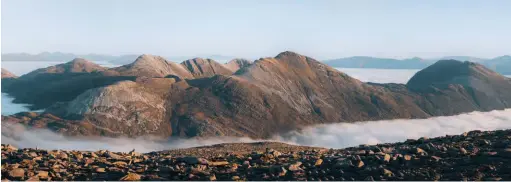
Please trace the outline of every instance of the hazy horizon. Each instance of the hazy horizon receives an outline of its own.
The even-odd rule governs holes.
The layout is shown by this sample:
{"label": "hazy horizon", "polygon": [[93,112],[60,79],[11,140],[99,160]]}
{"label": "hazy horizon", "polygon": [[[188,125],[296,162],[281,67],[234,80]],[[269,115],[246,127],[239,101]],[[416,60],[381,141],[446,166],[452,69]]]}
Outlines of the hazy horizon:
{"label": "hazy horizon", "polygon": [[[319,60],[322,61],[345,58],[358,57],[368,57],[375,58],[390,59],[407,60],[405,59],[419,58],[428,60],[441,59],[445,57],[469,57],[483,59],[492,59],[503,56],[511,56],[511,52],[508,54],[504,54],[491,57],[481,57],[469,55],[448,55],[437,57],[421,57],[417,56],[405,57],[388,57],[380,56],[382,57],[375,56],[359,55],[355,55],[339,57],[325,59]],[[205,58],[215,56],[219,56],[233,58],[243,58],[251,60],[255,60],[264,57],[275,57],[278,53],[274,55],[251,57],[245,57],[233,55],[216,54],[212,54],[182,55],[163,55],[151,54],[158,56],[174,58],[179,57],[185,59],[189,59],[198,57]],[[70,52],[52,51],[54,52],[46,51],[37,53],[17,52],[3,52],[0,54],[21,54],[38,55],[48,53],[52,54],[56,53],[67,54],[71,54],[79,56],[89,55],[93,55],[110,56],[117,57],[129,55],[142,55],[148,53],[132,54],[119,54],[121,55],[113,54],[103,54],[93,53],[79,54]],[[183,60],[172,60],[175,61],[185,61]],[[287,51],[284,50],[280,52]],[[308,54],[304,56],[309,56]],[[300,54],[300,52],[296,52]]]}
{"label": "hazy horizon", "polygon": [[485,58],[490,58],[510,54],[511,40],[511,25],[505,23],[511,14],[506,8],[511,6],[511,1],[494,0],[410,1],[400,0],[378,1],[337,1],[333,0],[313,1],[269,0],[251,1],[222,0],[218,1],[172,1],[152,0],[148,1],[118,0],[101,1],[97,0],[77,0],[73,1],[57,0],[2,0],[2,53],[24,52],[34,54],[46,51],[53,52],[57,51],[78,54],[86,54],[90,53],[114,55],[135,54],[150,54],[166,56],[220,55],[253,58],[273,56],[283,51],[290,50],[322,60],[354,56],[366,56],[392,58],[460,56],[464,55]]}

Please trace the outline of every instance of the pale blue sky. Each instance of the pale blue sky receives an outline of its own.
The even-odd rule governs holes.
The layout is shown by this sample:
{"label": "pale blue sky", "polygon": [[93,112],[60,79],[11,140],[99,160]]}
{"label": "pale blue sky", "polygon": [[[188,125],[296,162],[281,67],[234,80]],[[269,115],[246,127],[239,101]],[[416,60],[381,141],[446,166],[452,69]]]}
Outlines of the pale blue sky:
{"label": "pale blue sky", "polygon": [[285,50],[290,50],[321,59],[361,55],[388,57],[436,57],[450,55],[464,55],[484,57],[493,57],[511,53],[511,1],[507,0],[371,0],[252,0],[186,0],[180,1],[162,0],[1,0],[1,35],[2,53],[56,51],[84,54],[90,53],[109,54],[138,54],[145,53],[168,56],[182,56],[216,54],[243,57],[260,57],[273,56]]}

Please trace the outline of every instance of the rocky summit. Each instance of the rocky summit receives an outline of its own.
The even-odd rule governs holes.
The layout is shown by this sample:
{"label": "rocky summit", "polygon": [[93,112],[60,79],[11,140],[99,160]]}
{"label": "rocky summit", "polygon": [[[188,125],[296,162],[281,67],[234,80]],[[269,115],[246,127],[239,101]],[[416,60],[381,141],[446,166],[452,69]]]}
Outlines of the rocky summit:
{"label": "rocky summit", "polygon": [[[364,83],[310,57],[287,51],[274,57],[262,58],[251,63],[239,60],[224,65],[209,59],[191,59],[179,64],[170,62],[161,57],[149,55],[141,55],[131,64],[115,68],[74,69],[81,66],[58,66],[27,74],[39,76],[29,78],[25,75],[7,82],[2,81],[2,92],[6,92],[15,98],[15,102],[28,103],[37,109],[45,109],[45,113],[29,117],[33,113],[24,113],[8,116],[3,116],[3,120],[27,125],[50,126],[51,130],[68,135],[94,135],[134,137],[148,135],[163,137],[187,137],[242,136],[254,138],[268,138],[276,134],[294,130],[317,124],[395,119],[426,118],[436,116],[452,115],[474,111],[487,111],[511,107],[511,80],[476,63],[447,60],[439,61],[419,72],[406,84],[386,84]],[[78,61],[72,61],[67,65],[92,65]],[[240,67],[236,71],[229,65],[234,65]],[[70,71],[50,71],[52,70],[72,70]]]}
{"label": "rocky summit", "polygon": [[92,151],[79,151],[47,150],[28,148],[17,148],[11,145],[2,145],[2,180],[51,180],[55,181],[68,180],[92,180],[96,181],[107,180],[195,180],[206,181],[225,180],[230,181],[259,180],[283,180],[362,181],[386,180],[427,181],[441,180],[460,181],[476,181],[483,180],[488,181],[511,180],[511,130],[498,130],[496,131],[472,131],[459,135],[430,138],[410,139],[404,142],[373,145],[363,145],[342,149],[329,149],[265,142],[220,144],[202,147],[145,153],[129,152],[113,152],[104,150]]}
{"label": "rocky summit", "polygon": [[1,70],[1,77],[2,79],[7,78],[17,78],[17,76],[9,71],[3,68]]}
{"label": "rocky summit", "polygon": [[254,63],[253,62],[245,59],[234,59],[225,64],[225,66],[233,72],[235,72],[240,69],[246,67],[247,67]]}

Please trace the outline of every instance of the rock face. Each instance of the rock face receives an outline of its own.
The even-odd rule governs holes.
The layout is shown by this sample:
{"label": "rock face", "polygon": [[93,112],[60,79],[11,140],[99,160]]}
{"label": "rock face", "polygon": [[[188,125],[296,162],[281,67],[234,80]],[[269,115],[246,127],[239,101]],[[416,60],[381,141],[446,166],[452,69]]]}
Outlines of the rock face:
{"label": "rock face", "polygon": [[[455,61],[441,61],[425,69],[412,78],[408,84],[376,84],[364,83],[317,61],[312,58],[290,52],[283,52],[273,58],[265,58],[255,61],[252,65],[243,67],[234,74],[222,65],[211,60],[195,59],[182,63],[195,79],[184,79],[176,72],[172,73],[159,68],[169,64],[158,58],[142,56],[130,67],[133,68],[141,62],[145,71],[135,71],[133,77],[114,76],[110,73],[128,74],[130,69],[118,68],[97,73],[84,73],[78,76],[62,75],[58,79],[53,78],[51,85],[44,87],[35,85],[48,91],[43,93],[38,89],[32,89],[31,95],[40,94],[32,102],[44,102],[47,106],[53,105],[46,111],[59,118],[58,122],[74,120],[63,125],[71,129],[62,129],[66,134],[77,135],[97,134],[100,129],[107,131],[104,135],[140,136],[149,134],[163,136],[201,137],[218,136],[247,136],[255,138],[267,138],[277,133],[297,129],[315,124],[405,118],[424,118],[434,116],[451,115],[472,111],[484,111],[511,107],[511,84],[509,80],[487,69],[480,65]],[[28,119],[27,123],[46,122],[42,116]],[[14,121],[22,120],[19,115],[4,118]],[[59,88],[72,88],[61,94],[55,94]],[[158,62],[158,68],[152,66],[151,62]],[[91,127],[79,127],[88,122]]]}
{"label": "rock face", "polygon": [[2,79],[7,78],[16,78],[19,77],[15,75],[7,70],[3,68],[1,70],[1,77]]}
{"label": "rock face", "polygon": [[218,63],[211,59],[194,58],[194,59],[187,60],[181,63],[181,64],[187,68],[192,75],[196,78],[201,78],[210,77],[216,75],[231,75],[233,72],[219,63]]}
{"label": "rock face", "polygon": [[136,81],[121,81],[109,86],[91,89],[84,92],[68,103],[58,105],[48,108],[48,112],[54,113],[65,118],[73,118],[88,121],[97,128],[107,128],[112,133],[129,136],[138,136],[147,134],[162,135],[169,135],[170,129],[170,123],[164,121],[169,120],[166,116],[167,111],[165,105],[165,99],[168,95],[168,87],[176,81],[172,78],[143,78]]}
{"label": "rock face", "polygon": [[192,74],[184,67],[182,65],[172,62],[170,62],[162,57],[145,54],[140,56],[133,63],[113,69],[111,69],[120,73],[120,75],[127,76],[135,76],[158,77],[165,77],[169,75],[173,75],[182,78],[193,78]]}
{"label": "rock face", "polygon": [[34,179],[58,181],[81,181],[126,180],[171,181],[186,180],[209,181],[219,180],[224,181],[238,180],[251,181],[264,181],[268,180],[279,181],[343,181],[347,180],[354,181],[372,180],[383,181],[482,181],[511,180],[510,172],[511,168],[511,130],[499,130],[497,131],[472,131],[459,135],[431,138],[410,139],[404,142],[373,145],[363,145],[342,149],[327,149],[314,147],[298,146],[272,142],[216,144],[211,146],[163,151],[157,151],[141,154],[135,152],[85,151],[45,150],[31,148],[17,149],[10,145],[2,144],[2,180],[19,180]]}
{"label": "rock face", "polygon": [[226,69],[227,68],[233,72],[235,72],[241,68],[247,67],[253,64],[253,62],[245,59],[234,59],[225,64]]}

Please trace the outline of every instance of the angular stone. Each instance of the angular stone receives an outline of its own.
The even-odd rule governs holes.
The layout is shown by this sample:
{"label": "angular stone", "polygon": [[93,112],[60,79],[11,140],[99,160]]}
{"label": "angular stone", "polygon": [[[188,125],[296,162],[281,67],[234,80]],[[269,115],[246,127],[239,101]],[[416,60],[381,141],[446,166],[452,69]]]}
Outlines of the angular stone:
{"label": "angular stone", "polygon": [[11,178],[18,178],[16,179],[24,178],[25,176],[25,170],[22,168],[15,168],[11,170],[10,169],[9,173],[8,173]]}
{"label": "angular stone", "polygon": [[441,160],[441,158],[437,156],[433,156],[431,157],[433,161],[437,162]]}
{"label": "angular stone", "polygon": [[48,179],[48,171],[39,171],[38,170],[37,175],[39,178],[40,179]]}
{"label": "angular stone", "polygon": [[360,161],[356,162],[356,167],[358,168],[362,168],[364,166],[364,162],[363,161]]}
{"label": "angular stone", "polygon": [[301,170],[300,166],[302,165],[302,162],[299,162],[299,161],[295,163],[290,165],[288,168],[290,171],[296,171]]}
{"label": "angular stone", "polygon": [[59,159],[67,160],[68,158],[68,157],[67,153],[63,152],[60,152],[57,157]]}
{"label": "angular stone", "polygon": [[37,176],[33,176],[31,177],[25,181],[40,181],[39,177]]}
{"label": "angular stone", "polygon": [[321,159],[317,159],[315,163],[315,166],[320,166],[323,162],[323,160]]}
{"label": "angular stone", "polygon": [[384,176],[388,177],[392,177],[394,175],[393,172],[387,169],[383,169],[383,172],[382,172]]}
{"label": "angular stone", "polygon": [[211,166],[225,166],[229,164],[229,162],[227,161],[217,161],[213,162],[209,162],[208,165]]}
{"label": "angular stone", "polygon": [[120,181],[139,181],[141,180],[141,176],[139,174],[133,173],[128,173],[128,174],[120,179]]}
{"label": "angular stone", "polygon": [[385,154],[383,157],[383,161],[386,162],[390,162],[391,156],[389,154]]}
{"label": "angular stone", "polygon": [[106,170],[105,168],[96,168],[95,171],[99,173],[103,173],[107,171]]}
{"label": "angular stone", "polygon": [[410,161],[412,158],[412,156],[410,155],[404,155],[403,158],[405,161]]}

